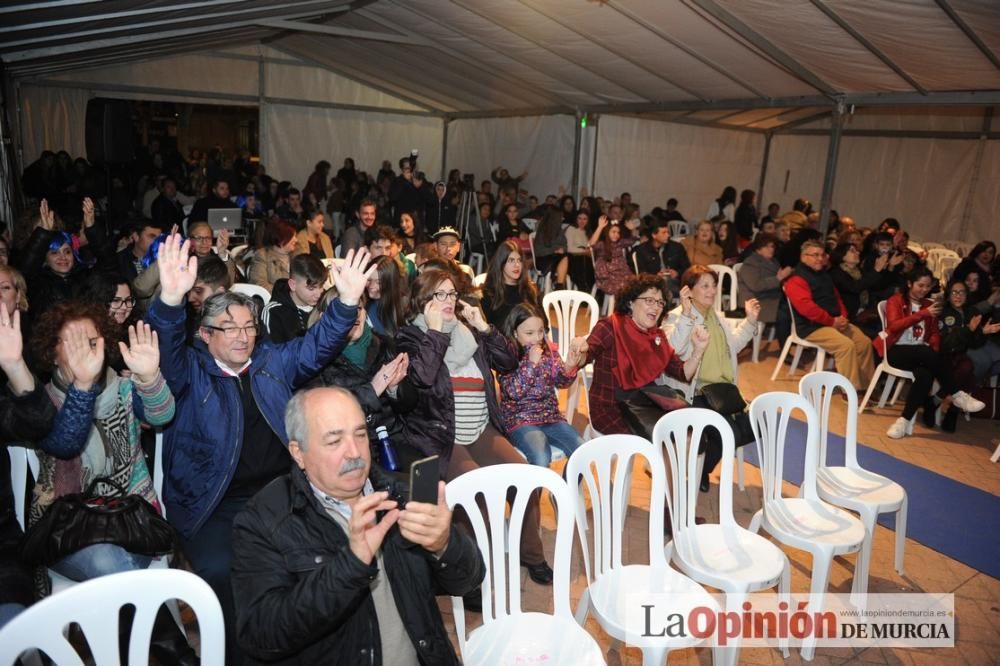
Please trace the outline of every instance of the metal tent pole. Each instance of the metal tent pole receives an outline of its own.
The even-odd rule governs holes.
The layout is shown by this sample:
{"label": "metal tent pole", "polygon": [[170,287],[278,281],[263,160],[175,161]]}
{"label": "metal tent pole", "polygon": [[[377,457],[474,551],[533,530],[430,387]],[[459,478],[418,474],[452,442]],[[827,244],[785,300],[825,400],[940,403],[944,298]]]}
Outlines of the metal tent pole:
{"label": "metal tent pole", "polygon": [[820,204],[820,230],[823,237],[827,235],[829,213],[833,191],[839,153],[840,142],[843,128],[844,104],[840,101],[832,112],[832,127],[828,147],[826,167]]}

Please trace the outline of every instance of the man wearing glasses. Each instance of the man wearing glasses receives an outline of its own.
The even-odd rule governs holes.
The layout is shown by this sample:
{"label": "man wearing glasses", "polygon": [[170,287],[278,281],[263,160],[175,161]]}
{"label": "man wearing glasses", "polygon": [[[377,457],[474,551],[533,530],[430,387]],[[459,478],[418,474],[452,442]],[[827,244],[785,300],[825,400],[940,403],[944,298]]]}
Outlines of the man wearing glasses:
{"label": "man wearing glasses", "polygon": [[177,416],[164,434],[165,479],[163,497],[167,517],[179,532],[184,550],[195,571],[210,584],[223,606],[227,638],[227,664],[241,663],[235,636],[232,589],[230,585],[231,531],[233,518],[259,489],[288,471],[290,464],[283,413],[293,391],[310,379],[341,352],[355,323],[358,303],[375,266],[365,270],[369,257],[367,250],[349,254],[332,276],[340,297],[333,301],[319,322],[302,337],[280,345],[258,340],[258,306],[254,300],[234,292],[219,293],[205,300],[194,347],[185,346],[185,296],[195,285],[198,258],[189,256],[189,243],[174,235],[165,241],[159,252],[160,292],[152,301],[146,318],[159,336],[162,372],[176,399]]}
{"label": "man wearing glasses", "polygon": [[846,377],[859,393],[866,390],[874,371],[872,341],[859,329],[848,322],[848,313],[829,273],[825,268],[826,254],[823,244],[810,240],[802,243],[799,265],[784,284],[783,289],[791,304],[797,334],[820,347],[834,356],[837,370]]}

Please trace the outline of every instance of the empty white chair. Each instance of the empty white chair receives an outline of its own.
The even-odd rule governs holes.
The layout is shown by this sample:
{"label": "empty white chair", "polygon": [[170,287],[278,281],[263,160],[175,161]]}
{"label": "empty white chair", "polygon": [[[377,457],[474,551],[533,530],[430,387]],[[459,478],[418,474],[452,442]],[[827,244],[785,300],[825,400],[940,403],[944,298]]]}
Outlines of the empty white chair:
{"label": "empty white chair", "polygon": [[[643,636],[627,631],[626,624],[630,614],[641,613],[642,604],[655,603],[659,609],[670,602],[669,612],[686,616],[696,605],[717,609],[717,604],[698,583],[669,567],[663,548],[663,514],[665,495],[665,474],[662,456],[657,448],[645,439],[632,435],[607,435],[587,442],[574,452],[567,465],[566,473],[573,500],[588,586],[581,598],[576,614],[577,622],[583,625],[590,610],[610,637],[642,649],[644,666],[663,665],[670,650],[691,647],[701,641],[690,637]],[[651,470],[648,537],[650,564],[626,564],[622,558],[622,541],[630,488],[631,469],[637,458],[643,460]],[[592,515],[592,549],[583,535],[587,532],[587,505],[583,488],[589,497]]]}
{"label": "empty white chair", "polygon": [[255,296],[260,297],[263,301],[264,305],[267,305],[271,299],[270,293],[264,288],[258,285],[243,283],[234,283],[230,289],[230,291],[242,294],[251,298]]}
{"label": "empty white chair", "polygon": [[224,662],[225,632],[221,607],[211,588],[199,576],[180,570],[134,571],[104,576],[77,585],[61,594],[50,596],[20,613],[0,631],[0,663],[12,664],[22,652],[36,648],[61,666],[83,666],[83,662],[64,633],[73,622],[81,628],[97,666],[119,666],[119,611],[123,605],[135,605],[135,610],[128,650],[128,664],[148,664],[152,627],[159,608],[164,602],[176,599],[183,600],[197,615],[201,645],[201,663],[207,666],[222,666]]}
{"label": "empty white chair", "polygon": [[956,255],[947,255],[939,257],[936,268],[935,274],[942,283],[946,283],[950,278],[954,270],[961,262],[961,258]]}
{"label": "empty white chair", "polygon": [[[483,624],[466,636],[464,607],[462,597],[453,597],[455,625],[463,661],[470,664],[498,664],[515,663],[516,658],[546,656],[549,664],[604,664],[600,648],[594,639],[574,621],[570,605],[570,576],[572,544],[574,528],[571,491],[559,475],[548,469],[529,465],[500,464],[467,472],[447,484],[446,495],[449,508],[462,507],[468,515],[476,541],[486,566],[486,575],[482,584]],[[547,489],[556,505],[556,536],[553,563],[553,614],[522,610],[521,595],[519,543],[527,503],[536,489]],[[505,516],[508,490],[513,486],[518,491],[507,521]],[[481,496],[486,512],[485,517],[476,498]]]}
{"label": "empty white chair", "polygon": [[[826,591],[833,557],[860,551],[865,537],[865,526],[851,514],[821,500],[817,491],[817,478],[819,439],[819,417],[810,402],[798,394],[783,392],[769,392],[757,396],[750,404],[750,417],[755,436],[763,488],[762,508],[752,518],[749,529],[755,533],[762,527],[772,536],[785,545],[807,551],[812,555],[811,598],[807,611],[811,616],[821,611],[823,595]],[[788,498],[782,496],[785,447],[805,445],[803,479],[798,497]],[[788,433],[793,411],[800,411],[806,418],[806,442],[789,442]],[[807,641],[802,647],[802,659],[811,660],[814,652],[814,641]]]}
{"label": "empty white chair", "polygon": [[[884,386],[878,405],[879,409],[884,407],[893,386],[897,379],[913,381],[914,377],[912,372],[896,368],[891,365],[887,357],[884,357],[878,365],[858,409],[859,413],[863,412],[869,400],[877,385],[879,379],[882,374],[886,374]],[[888,336],[886,329],[886,301],[880,301],[877,305],[877,309],[883,329],[878,334],[884,341]],[[889,405],[894,405],[903,387],[903,381],[899,381]]]}
{"label": "empty white chair", "polygon": [[[665,414],[654,426],[653,444],[665,447],[670,463],[671,482],[669,491],[672,510],[672,546],[667,547],[673,562],[686,575],[698,582],[725,591],[727,610],[739,612],[746,594],[777,586],[781,595],[788,594],[790,586],[790,569],[786,555],[768,540],[743,528],[735,521],[732,511],[733,464],[735,444],[732,430],[725,418],[711,409],[689,408]],[[722,437],[721,481],[719,488],[719,523],[697,525],[695,519],[700,477],[698,448],[706,428],[715,428]],[[736,664],[739,644],[738,638],[731,649],[725,649],[721,655],[726,663]]]}
{"label": "empty white chair", "polygon": [[[714,306],[716,311],[724,311],[737,308],[739,303],[737,298],[738,286],[736,273],[733,268],[724,265],[716,264],[711,264],[707,267],[715,272],[718,277],[718,281]],[[728,292],[725,288],[725,281],[729,280],[729,287]]]}
{"label": "empty white chair", "polygon": [[671,239],[677,240],[686,236],[689,235],[690,231],[688,223],[678,220],[673,220],[668,223],[670,230]]}
{"label": "empty white chair", "polygon": [[[561,357],[565,360],[569,352],[569,344],[577,335],[577,320],[581,313],[581,308],[586,305],[588,318],[585,336],[591,332],[599,320],[599,309],[595,298],[587,293],[569,290],[561,290],[546,294],[542,301],[543,310],[549,318],[550,326],[556,329],[559,338],[555,341]],[[567,396],[566,419],[571,425],[579,405],[580,393],[589,390],[589,379],[594,371],[590,365],[579,370],[577,380],[570,386]],[[551,313],[554,309],[555,319],[551,320]]]}
{"label": "empty white chair", "polygon": [[[807,375],[800,380],[799,391],[814,407],[819,417],[820,433],[816,486],[819,498],[829,503],[858,513],[866,530],[866,537],[858,559],[858,566],[854,576],[852,591],[854,605],[860,605],[868,587],[873,535],[878,514],[896,513],[895,568],[899,574],[903,574],[903,560],[905,547],[908,497],[904,488],[891,480],[861,467],[857,459],[857,394],[850,382],[842,375],[830,372],[818,372]],[[832,395],[839,388],[847,397],[847,412],[845,432],[844,460],[833,466],[827,464],[827,445]]]}
{"label": "empty white chair", "polygon": [[794,375],[799,363],[803,349],[809,348],[817,350],[813,367],[814,371],[822,370],[825,365],[826,352],[818,345],[808,341],[798,335],[796,329],[794,311],[792,304],[786,297],[791,317],[791,331],[782,349],[771,377],[772,382],[776,379],[787,355],[793,345],[796,346],[792,363],[788,371],[789,376]]}

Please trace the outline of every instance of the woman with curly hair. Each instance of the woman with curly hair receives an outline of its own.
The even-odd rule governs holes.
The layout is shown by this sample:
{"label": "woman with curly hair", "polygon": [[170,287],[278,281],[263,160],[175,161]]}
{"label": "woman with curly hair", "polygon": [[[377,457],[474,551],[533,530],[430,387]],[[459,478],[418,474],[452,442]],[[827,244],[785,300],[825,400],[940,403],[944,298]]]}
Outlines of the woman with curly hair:
{"label": "woman with curly hair", "polygon": [[586,358],[585,363],[594,363],[593,381],[589,395],[591,419],[594,428],[602,434],[635,434],[651,440],[655,422],[667,411],[687,405],[673,390],[664,391],[654,383],[663,374],[683,382],[689,382],[695,374],[709,341],[709,335],[705,327],[695,327],[691,334],[692,352],[687,360],[681,360],[672,347],[665,332],[660,328],[670,296],[663,279],[647,273],[629,279],[616,297],[614,314],[599,321],[588,337],[575,338],[571,348]]}

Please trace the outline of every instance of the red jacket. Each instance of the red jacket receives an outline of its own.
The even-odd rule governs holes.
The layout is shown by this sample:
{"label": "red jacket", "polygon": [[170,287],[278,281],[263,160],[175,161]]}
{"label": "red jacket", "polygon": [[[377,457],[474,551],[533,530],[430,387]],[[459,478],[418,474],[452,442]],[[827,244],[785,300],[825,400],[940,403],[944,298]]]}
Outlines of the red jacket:
{"label": "red jacket", "polygon": [[935,352],[940,350],[940,333],[937,318],[925,309],[933,302],[929,299],[922,299],[920,310],[915,313],[911,312],[911,304],[909,296],[902,293],[897,293],[886,301],[886,330],[887,336],[884,340],[881,335],[874,339],[873,344],[880,355],[884,357],[887,350],[897,342],[905,330],[923,322],[923,333],[922,338]]}
{"label": "red jacket", "polygon": [[[783,289],[795,310],[803,317],[822,326],[833,326],[835,317],[815,303],[812,292],[806,280],[799,276],[793,275],[784,282]],[[848,314],[838,291],[836,294],[841,316],[847,318]]]}

